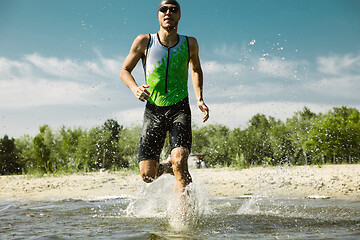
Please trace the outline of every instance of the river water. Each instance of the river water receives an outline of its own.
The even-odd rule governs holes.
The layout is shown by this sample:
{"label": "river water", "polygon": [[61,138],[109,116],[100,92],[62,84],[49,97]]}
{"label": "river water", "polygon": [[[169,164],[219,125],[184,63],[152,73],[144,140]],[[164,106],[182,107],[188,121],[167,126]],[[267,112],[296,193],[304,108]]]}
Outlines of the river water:
{"label": "river water", "polygon": [[51,199],[44,201],[4,199],[0,199],[0,239],[356,239],[360,239],[360,199],[335,199],[282,198],[274,196],[240,196],[236,198],[223,198],[209,197],[200,185],[193,184],[189,190],[188,204],[189,208],[185,216],[178,214],[176,210],[177,202],[173,192],[172,178],[161,178],[152,184],[144,186],[138,197],[118,196],[91,197],[79,199]]}

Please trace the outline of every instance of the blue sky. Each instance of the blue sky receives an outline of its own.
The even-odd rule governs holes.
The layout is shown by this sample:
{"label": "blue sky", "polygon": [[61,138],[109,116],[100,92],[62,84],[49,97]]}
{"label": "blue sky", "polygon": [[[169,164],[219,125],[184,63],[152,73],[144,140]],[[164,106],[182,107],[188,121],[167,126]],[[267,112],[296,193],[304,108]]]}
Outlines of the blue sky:
{"label": "blue sky", "polygon": [[[205,125],[201,123],[201,115],[195,107],[193,90],[189,81],[194,123],[200,126],[217,123],[224,124],[231,128],[238,127],[244,128],[251,117],[258,112],[284,120],[307,105],[313,112],[325,112],[335,106],[360,107],[360,1],[354,0],[278,0],[274,1],[210,0],[179,0],[182,7],[182,17],[179,27],[179,33],[196,37],[200,46],[200,56],[204,73],[204,95],[211,112],[211,118]],[[133,41],[138,34],[158,32],[157,9],[158,1],[148,0],[123,0],[119,1],[91,0],[0,0],[0,136],[7,134],[12,137],[18,137],[25,134],[36,135],[40,125],[47,124],[55,128],[64,125],[68,127],[89,127],[101,125],[106,119],[113,118],[126,127],[141,124],[144,104],[137,101],[119,78],[120,69]],[[140,85],[145,81],[140,63],[133,72]]]}

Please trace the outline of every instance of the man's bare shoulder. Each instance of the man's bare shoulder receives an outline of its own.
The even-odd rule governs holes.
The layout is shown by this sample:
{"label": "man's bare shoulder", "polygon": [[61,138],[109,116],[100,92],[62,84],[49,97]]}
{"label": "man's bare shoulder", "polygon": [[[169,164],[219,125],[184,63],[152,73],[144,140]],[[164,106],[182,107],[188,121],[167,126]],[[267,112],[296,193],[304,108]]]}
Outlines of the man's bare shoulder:
{"label": "man's bare shoulder", "polygon": [[195,37],[188,36],[189,47],[192,53],[196,53],[197,52],[199,48],[197,40]]}
{"label": "man's bare shoulder", "polygon": [[133,44],[139,48],[144,49],[146,49],[149,42],[150,38],[149,34],[142,34],[138,35],[135,39]]}
{"label": "man's bare shoulder", "polygon": [[194,37],[190,36],[186,37],[188,38],[189,44],[197,44],[197,39]]}

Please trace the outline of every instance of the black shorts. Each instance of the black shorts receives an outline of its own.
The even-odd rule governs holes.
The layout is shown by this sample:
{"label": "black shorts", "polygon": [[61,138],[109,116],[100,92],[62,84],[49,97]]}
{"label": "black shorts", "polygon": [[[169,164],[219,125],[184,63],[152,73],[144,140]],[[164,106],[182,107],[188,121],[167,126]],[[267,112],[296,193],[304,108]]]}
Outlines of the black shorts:
{"label": "black shorts", "polygon": [[154,160],[159,161],[161,152],[165,141],[167,132],[169,132],[169,139],[171,147],[171,150],[178,147],[184,147],[191,151],[192,138],[191,125],[191,114],[188,97],[172,106],[160,107],[147,102],[144,114],[144,118],[143,127],[140,140],[139,154],[138,156],[139,162],[145,160]]}

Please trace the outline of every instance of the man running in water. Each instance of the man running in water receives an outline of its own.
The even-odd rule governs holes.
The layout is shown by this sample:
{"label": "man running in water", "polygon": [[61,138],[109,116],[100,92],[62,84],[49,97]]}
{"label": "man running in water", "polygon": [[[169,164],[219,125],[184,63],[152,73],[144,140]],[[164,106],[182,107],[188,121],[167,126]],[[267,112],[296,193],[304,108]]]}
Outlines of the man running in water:
{"label": "man running in water", "polygon": [[[199,109],[204,113],[203,122],[207,121],[209,117],[209,110],[204,102],[202,93],[203,83],[203,75],[198,54],[199,50],[196,38],[179,35],[177,31],[181,13],[179,3],[175,0],[162,0],[158,8],[158,17],[160,29],[157,33],[140,35],[133,42],[129,54],[125,60],[121,71],[120,78],[139,100],[146,103],[143,126],[140,140],[139,157],[140,174],[145,182],[149,183],[165,172],[173,173],[175,177],[175,192],[182,193],[187,185],[192,182],[187,162],[191,149],[192,138],[191,127],[191,115],[188,96],[188,66],[190,62],[192,73],[192,80]],[[146,76],[146,84],[138,86],[131,72],[141,58]],[[168,131],[171,148],[171,163],[159,163],[160,156]]]}

